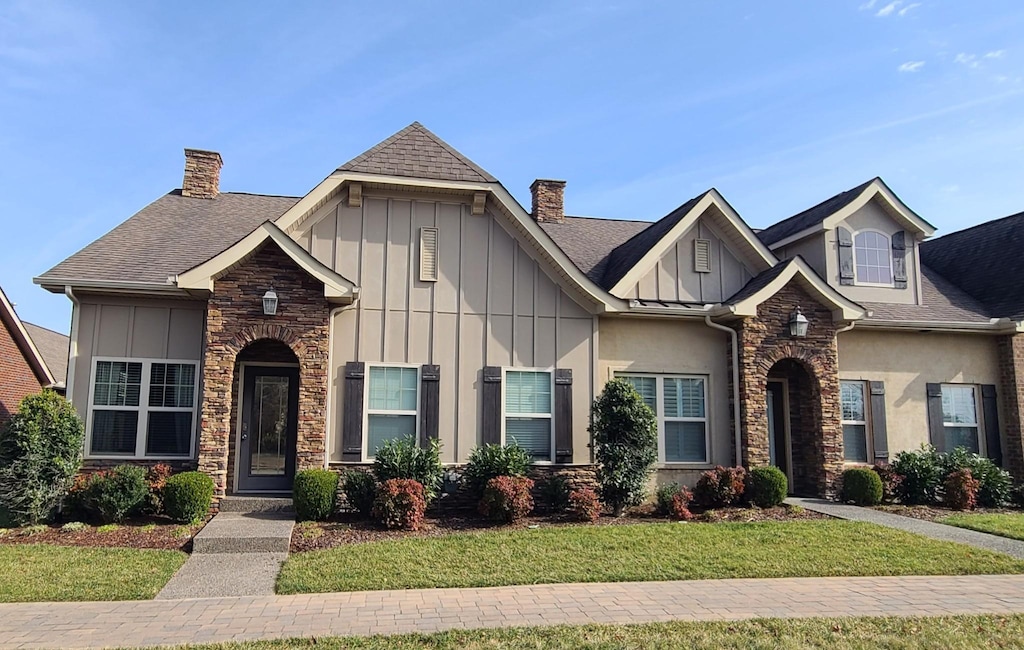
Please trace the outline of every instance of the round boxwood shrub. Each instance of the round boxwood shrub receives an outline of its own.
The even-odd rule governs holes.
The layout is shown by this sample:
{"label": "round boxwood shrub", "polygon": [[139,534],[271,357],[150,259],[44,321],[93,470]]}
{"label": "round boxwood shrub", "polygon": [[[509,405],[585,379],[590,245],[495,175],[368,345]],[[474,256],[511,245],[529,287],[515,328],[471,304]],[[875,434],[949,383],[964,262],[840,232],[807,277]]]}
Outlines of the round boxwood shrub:
{"label": "round boxwood shrub", "polygon": [[872,506],[881,503],[883,496],[883,486],[880,476],[873,469],[865,468],[851,468],[844,471],[842,475],[841,501],[845,503],[852,503],[859,506]]}
{"label": "round boxwood shrub", "polygon": [[96,473],[91,476],[86,489],[85,502],[88,512],[105,523],[119,523],[127,517],[138,513],[147,505],[150,492],[146,477],[148,472],[142,467],[126,464],[120,465],[109,471]]}
{"label": "round boxwood shrub", "polygon": [[763,466],[753,468],[747,473],[745,494],[750,503],[762,508],[774,507],[782,504],[788,494],[788,481],[786,475],[778,468],[774,466]]}
{"label": "round boxwood shrub", "polygon": [[163,492],[164,508],[166,514],[172,519],[181,523],[192,523],[197,521],[207,514],[210,508],[214,492],[214,483],[210,477],[200,472],[191,471],[177,474],[167,479]]}
{"label": "round boxwood shrub", "polygon": [[296,472],[293,488],[293,503],[299,521],[323,521],[330,517],[335,510],[339,477],[335,472],[325,469],[309,469]]}
{"label": "round boxwood shrub", "polygon": [[341,479],[342,488],[349,509],[357,511],[361,517],[367,518],[371,516],[373,506],[377,491],[377,483],[373,475],[357,470],[345,471]]}

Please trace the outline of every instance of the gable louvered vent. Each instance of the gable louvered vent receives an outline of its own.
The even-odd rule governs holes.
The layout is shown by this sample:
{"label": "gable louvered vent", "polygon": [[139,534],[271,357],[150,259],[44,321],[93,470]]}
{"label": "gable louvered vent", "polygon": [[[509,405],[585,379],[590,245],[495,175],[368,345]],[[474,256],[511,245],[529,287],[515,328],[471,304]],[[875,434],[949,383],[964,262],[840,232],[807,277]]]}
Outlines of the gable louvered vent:
{"label": "gable louvered vent", "polygon": [[711,241],[704,239],[694,239],[694,271],[701,273],[710,273],[712,270],[711,255]]}
{"label": "gable louvered vent", "polygon": [[437,281],[438,277],[438,229],[434,227],[424,227],[420,229],[420,281]]}

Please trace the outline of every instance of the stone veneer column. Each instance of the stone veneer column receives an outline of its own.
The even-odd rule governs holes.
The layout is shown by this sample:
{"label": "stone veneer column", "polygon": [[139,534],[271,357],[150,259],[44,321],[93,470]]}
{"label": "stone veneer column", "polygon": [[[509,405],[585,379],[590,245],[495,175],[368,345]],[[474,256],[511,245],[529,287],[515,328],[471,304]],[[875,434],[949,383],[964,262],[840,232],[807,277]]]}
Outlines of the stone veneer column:
{"label": "stone veneer column", "polygon": [[1018,483],[1024,481],[1024,333],[1000,337],[998,344],[1000,382],[998,394],[1003,401],[1004,411],[1003,432],[1004,436],[1003,465],[1014,477]]}
{"label": "stone veneer column", "polygon": [[[296,469],[323,467],[325,456],[326,408],[328,387],[329,305],[323,295],[323,285],[312,278],[273,243],[268,243],[248,259],[216,281],[213,293],[208,300],[204,352],[202,420],[199,445],[198,469],[214,478],[217,500],[233,487],[228,473],[229,440],[236,430],[232,421],[232,389],[237,355],[249,344],[262,339],[278,340],[289,346],[299,361],[299,397]],[[280,298],[276,316],[267,316],[263,314],[262,295],[272,287]]]}
{"label": "stone veneer column", "polygon": [[[769,372],[776,363],[785,359],[793,359],[808,373],[812,386],[810,394],[813,405],[793,403],[800,396],[790,394],[790,414],[792,425],[798,424],[793,413],[810,413],[812,417],[799,417],[802,422],[813,422],[812,446],[801,458],[814,458],[814,467],[805,467],[813,477],[814,488],[820,496],[831,496],[843,467],[843,456],[838,367],[838,350],[831,310],[823,306],[795,281],[788,284],[758,307],[757,316],[745,319],[737,328],[739,337],[742,462],[747,468],[769,464],[766,386]],[[806,339],[796,339],[789,335],[789,318],[798,305],[810,322]],[[795,465],[801,456],[793,459]]]}

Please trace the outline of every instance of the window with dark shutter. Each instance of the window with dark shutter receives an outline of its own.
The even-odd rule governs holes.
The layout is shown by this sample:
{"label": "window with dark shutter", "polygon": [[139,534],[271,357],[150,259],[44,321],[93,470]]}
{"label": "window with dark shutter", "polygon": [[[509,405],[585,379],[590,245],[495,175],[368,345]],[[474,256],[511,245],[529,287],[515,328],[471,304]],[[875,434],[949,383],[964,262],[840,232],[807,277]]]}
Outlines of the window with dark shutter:
{"label": "window with dark shutter", "polygon": [[572,426],[572,369],[556,369],[554,379],[555,457],[555,463],[573,463]]}
{"label": "window with dark shutter", "polygon": [[344,408],[342,432],[342,460],[348,462],[358,462],[362,460],[363,418],[363,404],[365,369],[365,363],[354,361],[346,364],[345,369],[344,392]]}
{"label": "window with dark shutter", "polygon": [[889,456],[887,440],[886,408],[885,401],[885,391],[884,382],[878,381],[869,381],[870,399],[871,425],[872,432],[873,452],[875,462],[886,462]]}
{"label": "window with dark shutter", "polygon": [[1001,439],[999,423],[997,398],[995,385],[982,385],[981,388],[984,434],[986,442],[986,455],[998,465],[1002,465]]}
{"label": "window with dark shutter", "polygon": [[926,387],[927,403],[928,423],[930,438],[930,443],[940,452],[946,451],[945,446],[945,436],[942,403],[942,388],[941,384],[935,383],[927,383]]}
{"label": "window with dark shutter", "polygon": [[482,407],[481,444],[501,444],[502,398],[502,370],[500,366],[485,366],[482,373]]}
{"label": "window with dark shutter", "polygon": [[851,231],[841,226],[836,228],[840,284],[843,285],[854,285],[854,260],[853,241]]}
{"label": "window with dark shutter", "polygon": [[421,408],[420,412],[421,424],[421,442],[422,446],[428,446],[431,440],[437,439],[439,434],[439,403],[440,365],[423,365],[421,369],[421,385],[420,392]]}
{"label": "window with dark shutter", "polygon": [[891,241],[892,251],[892,267],[894,284],[895,288],[906,289],[908,280],[906,262],[906,234],[904,230],[893,234]]}

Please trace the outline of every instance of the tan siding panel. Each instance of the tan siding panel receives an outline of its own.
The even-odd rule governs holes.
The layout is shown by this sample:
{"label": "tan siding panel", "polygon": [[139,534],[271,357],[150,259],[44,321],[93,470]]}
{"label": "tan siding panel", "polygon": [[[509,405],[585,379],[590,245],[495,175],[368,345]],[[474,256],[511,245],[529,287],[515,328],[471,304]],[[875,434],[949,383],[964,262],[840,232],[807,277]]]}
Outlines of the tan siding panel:
{"label": "tan siding panel", "polygon": [[385,336],[385,351],[384,362],[405,363],[407,359],[408,334],[407,329],[407,311],[388,310],[384,336]]}
{"label": "tan siding panel", "polygon": [[420,364],[433,363],[431,355],[431,314],[426,312],[410,312],[409,317],[408,348],[408,362]]}
{"label": "tan siding panel", "polygon": [[[413,273],[410,301],[411,309],[415,311],[430,311],[433,292],[437,282],[420,282],[418,273]],[[430,202],[416,201],[413,205],[413,231],[417,242],[421,228],[435,226],[435,203]],[[414,267],[418,268],[421,262],[418,258],[418,252],[414,250]],[[443,255],[444,253],[439,244],[438,252]]]}
{"label": "tan siding panel", "polygon": [[462,246],[462,313],[486,314],[488,273],[489,231],[488,219],[468,216],[463,211],[462,225],[463,229]]}
{"label": "tan siding panel", "polygon": [[459,387],[459,406],[457,415],[458,427],[458,455],[460,460],[467,458],[469,453],[478,443],[478,432],[480,424],[480,376],[484,365],[483,346],[485,331],[485,316],[464,315],[460,326],[458,375]]}
{"label": "tan siding panel", "polygon": [[537,325],[534,333],[535,341],[535,348],[536,352],[534,362],[535,367],[554,367],[556,359],[555,341],[556,319],[547,317],[539,317],[536,319]]}
{"label": "tan siding panel", "polygon": [[316,223],[311,230],[311,255],[326,266],[331,266],[334,261],[334,249],[337,236],[336,229],[337,221],[333,208],[324,218]]}
{"label": "tan siding panel", "polygon": [[536,262],[520,247],[518,253],[515,287],[516,294],[515,298],[516,302],[515,309],[517,315],[534,315],[534,290],[535,274],[537,273]]}
{"label": "tan siding panel", "polygon": [[338,235],[337,256],[334,269],[344,277],[359,285],[361,281],[360,270],[360,245],[362,233],[362,210],[358,208],[351,208],[343,205],[338,208]]}
{"label": "tan siding panel", "polygon": [[492,365],[507,366],[512,364],[512,344],[513,316],[491,315],[487,341],[486,365]]}
{"label": "tan siding panel", "polygon": [[512,315],[513,289],[513,261],[518,247],[515,241],[496,223],[492,229],[489,280],[490,314]]}
{"label": "tan siding panel", "polygon": [[125,306],[103,305],[100,309],[96,356],[127,357],[129,344],[129,326],[131,307]]}
{"label": "tan siding panel", "polygon": [[523,367],[531,367],[535,366],[534,359],[534,319],[530,316],[519,316],[514,320],[515,328],[515,344],[513,365]]}
{"label": "tan siding panel", "polygon": [[461,211],[459,206],[446,203],[441,203],[438,210],[439,244],[440,259],[439,270],[440,274],[435,290],[435,308],[438,312],[453,313],[458,312],[459,294],[461,246]]}
{"label": "tan siding panel", "polygon": [[170,320],[167,349],[167,358],[182,359],[202,359],[203,334],[205,317],[204,311],[196,309],[187,309],[171,308],[170,313]]}
{"label": "tan siding panel", "polygon": [[363,254],[361,278],[361,300],[365,309],[381,309],[383,305],[383,291],[385,256],[385,248],[387,233],[387,201],[375,198],[365,198],[364,203],[364,220],[366,240],[363,245]]}
{"label": "tan siding panel", "polygon": [[[439,392],[440,409],[439,414],[439,431],[442,444],[442,461],[447,462],[455,462],[455,438],[458,426],[457,413],[459,406],[457,398],[459,391],[459,366],[456,361],[459,354],[457,316],[454,314],[440,313],[435,316],[435,324],[432,343],[434,352],[433,362],[440,365],[441,377]],[[469,452],[465,451],[463,458]],[[472,404],[471,400],[467,408]]]}
{"label": "tan siding panel", "polygon": [[411,226],[411,203],[407,201],[391,201],[389,231],[389,248],[387,256],[387,310],[407,309],[407,302],[410,279],[409,259],[411,250],[410,230]]}
{"label": "tan siding panel", "polygon": [[[694,241],[697,237],[697,229],[691,228],[680,240],[676,245],[677,253],[677,271],[678,275],[677,282],[679,301],[699,301],[701,294],[701,285],[702,277],[706,274],[693,273],[693,261],[692,254]],[[714,251],[712,250],[711,264],[714,269]]]}
{"label": "tan siding panel", "polygon": [[547,275],[538,268],[536,275],[536,284],[537,288],[536,297],[536,314],[540,316],[553,317],[556,315],[556,306],[560,289]]}
{"label": "tan siding panel", "polygon": [[638,284],[639,297],[642,299],[658,300],[657,283],[657,267],[650,270],[642,276]]}
{"label": "tan siding panel", "polygon": [[379,310],[363,309],[360,314],[359,360],[370,362],[377,362],[382,361],[383,322],[383,313]]}
{"label": "tan siding panel", "polygon": [[166,353],[170,312],[169,308],[136,307],[132,324],[131,348],[129,356],[148,358],[166,358]]}
{"label": "tan siding panel", "polygon": [[99,306],[82,302],[79,319],[77,335],[78,342],[77,351],[78,356],[75,364],[74,387],[74,393],[71,397],[81,418],[85,418],[89,391],[89,384],[91,377],[91,360],[94,354],[95,329],[98,323],[99,315]]}

